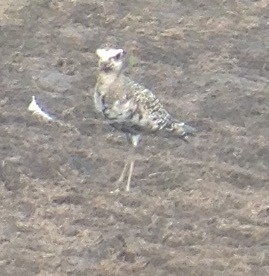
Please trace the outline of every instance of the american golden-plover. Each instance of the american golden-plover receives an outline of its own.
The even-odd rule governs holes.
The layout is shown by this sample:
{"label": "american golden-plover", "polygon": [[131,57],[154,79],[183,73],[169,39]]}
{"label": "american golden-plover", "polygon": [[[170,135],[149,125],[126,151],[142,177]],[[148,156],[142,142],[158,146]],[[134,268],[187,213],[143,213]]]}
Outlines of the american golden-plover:
{"label": "american golden-plover", "polygon": [[[196,131],[193,127],[187,125],[173,118],[166,110],[152,91],[133,81],[122,73],[123,63],[126,52],[122,49],[97,49],[96,53],[99,58],[98,68],[99,72],[94,94],[94,101],[97,111],[103,114],[104,119],[108,121],[110,125],[126,134],[127,138],[134,151],[137,146],[139,141],[140,135],[144,133],[148,134],[153,133],[164,133],[170,136],[176,136],[186,141],[187,135],[192,134]],[[134,167],[134,154],[132,154],[127,159],[121,174],[118,180],[119,185],[125,178],[129,166],[129,171],[127,179],[126,191],[130,191],[130,185]]]}

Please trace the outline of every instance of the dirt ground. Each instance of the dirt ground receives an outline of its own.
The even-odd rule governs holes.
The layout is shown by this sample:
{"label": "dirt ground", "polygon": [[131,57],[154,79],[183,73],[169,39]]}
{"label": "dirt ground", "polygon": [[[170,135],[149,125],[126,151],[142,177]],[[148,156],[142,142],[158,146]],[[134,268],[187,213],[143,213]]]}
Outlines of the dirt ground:
{"label": "dirt ground", "polygon": [[[269,84],[269,5],[267,0],[210,1],[180,0],[95,1],[91,0],[0,0],[0,80],[0,153],[2,161],[0,167],[0,275],[157,275],[269,275]],[[173,115],[196,126],[200,132],[187,144],[179,140],[156,137],[144,137],[139,147],[131,192],[110,193],[116,188],[115,181],[121,172],[123,161],[128,155],[128,146],[124,136],[101,122],[94,109],[92,99],[93,88],[95,84],[97,59],[94,52],[100,45],[125,48],[130,57],[126,71],[132,78],[154,91]],[[39,97],[43,104],[60,122],[44,122],[26,110],[33,95]]]}

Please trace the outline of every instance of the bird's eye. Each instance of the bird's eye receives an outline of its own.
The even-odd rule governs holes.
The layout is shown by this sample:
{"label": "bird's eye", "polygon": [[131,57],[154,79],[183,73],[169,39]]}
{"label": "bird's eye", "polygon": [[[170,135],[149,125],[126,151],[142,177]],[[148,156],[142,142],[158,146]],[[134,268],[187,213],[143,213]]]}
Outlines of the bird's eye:
{"label": "bird's eye", "polygon": [[119,60],[121,57],[121,53],[118,53],[114,58],[115,60]]}

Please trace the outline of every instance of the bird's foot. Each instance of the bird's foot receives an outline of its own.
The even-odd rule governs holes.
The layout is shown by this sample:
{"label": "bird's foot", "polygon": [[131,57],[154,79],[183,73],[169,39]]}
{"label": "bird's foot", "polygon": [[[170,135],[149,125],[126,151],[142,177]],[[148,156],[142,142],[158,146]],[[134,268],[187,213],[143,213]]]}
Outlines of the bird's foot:
{"label": "bird's foot", "polygon": [[118,188],[109,192],[112,194],[116,194],[120,193],[120,189]]}

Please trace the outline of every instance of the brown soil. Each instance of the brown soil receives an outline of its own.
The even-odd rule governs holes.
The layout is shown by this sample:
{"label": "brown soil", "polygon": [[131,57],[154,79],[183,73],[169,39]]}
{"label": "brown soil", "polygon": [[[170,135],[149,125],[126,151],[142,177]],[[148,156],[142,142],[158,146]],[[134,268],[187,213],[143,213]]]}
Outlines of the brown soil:
{"label": "brown soil", "polygon": [[[269,172],[269,68],[268,1],[241,0],[237,1],[153,0],[124,1],[64,0],[2,0],[0,4],[1,88],[0,93],[0,152],[2,159],[0,167],[0,275],[185,275],[269,275]],[[110,193],[116,188],[114,181],[119,175],[129,149],[124,136],[102,123],[94,111],[92,97],[96,76],[96,48],[102,46],[124,47],[131,56],[127,72],[131,77],[154,91],[173,115],[186,121],[191,121],[200,131],[187,145],[179,140],[145,136],[139,147],[131,192]],[[32,115],[27,109],[33,95],[39,96],[48,111],[55,115],[62,123],[47,123]]]}

